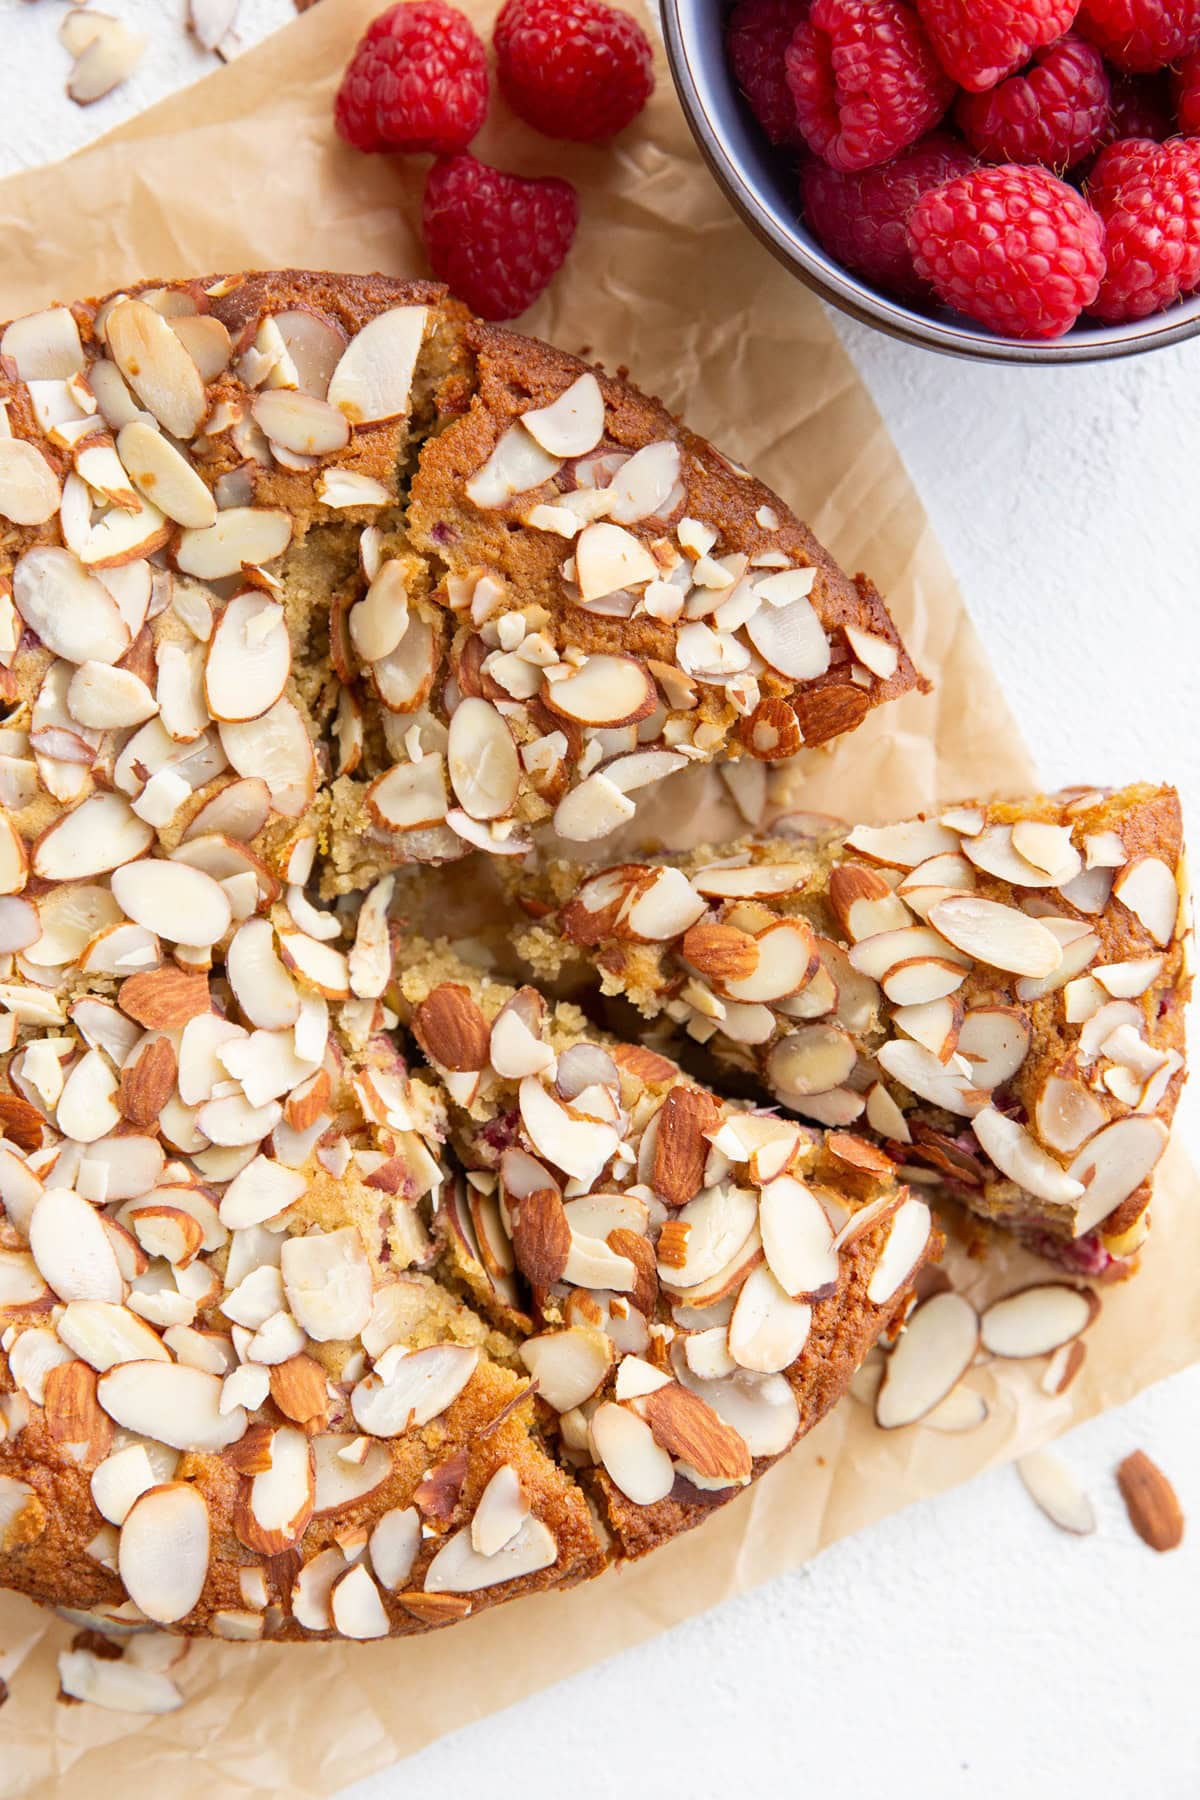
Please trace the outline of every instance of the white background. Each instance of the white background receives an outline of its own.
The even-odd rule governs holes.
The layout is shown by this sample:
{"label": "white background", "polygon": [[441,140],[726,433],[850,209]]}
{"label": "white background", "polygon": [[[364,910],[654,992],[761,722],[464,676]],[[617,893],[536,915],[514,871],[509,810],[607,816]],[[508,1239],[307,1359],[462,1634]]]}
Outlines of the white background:
{"label": "white background", "polygon": [[[1093,1538],[1070,1539],[1041,1518],[1009,1468],[894,1518],[825,1554],[816,1563],[439,1743],[403,1766],[352,1789],[353,1800],[479,1792],[512,1800],[552,1781],[582,1800],[666,1790],[699,1798],[766,1791],[858,1796],[1054,1800],[1146,1794],[1148,1800],[1196,1800],[1200,1789],[1200,1368],[1072,1434],[1061,1449],[1092,1495],[1100,1522]],[[905,457],[1047,785],[1170,778],[1182,788],[1196,836],[1200,814],[1200,342],[1123,363],[1071,370],[1001,370],[950,361],[847,325],[843,334]],[[60,156],[213,65],[182,32],[183,0],[97,0],[148,35],[151,47],[130,85],[84,112],[63,97],[67,60],[55,37],[61,0],[0,0],[1,173]],[[1182,1551],[1156,1558],[1131,1533],[1112,1479],[1116,1461],[1141,1446],[1170,1472],[1194,1527]],[[243,0],[240,31],[247,44],[292,16],[291,0]],[[1194,1085],[1179,1128],[1200,1151],[1200,1086]],[[6,316],[0,245],[0,317]]]}

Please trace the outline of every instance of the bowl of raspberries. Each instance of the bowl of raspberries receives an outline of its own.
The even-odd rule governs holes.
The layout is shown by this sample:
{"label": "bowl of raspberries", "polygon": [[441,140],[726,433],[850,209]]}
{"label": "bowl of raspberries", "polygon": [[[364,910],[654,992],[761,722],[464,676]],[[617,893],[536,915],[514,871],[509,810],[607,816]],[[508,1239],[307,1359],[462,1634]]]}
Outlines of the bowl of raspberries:
{"label": "bowl of raspberries", "polygon": [[1015,362],[1082,361],[1137,352],[1200,333],[1200,0],[731,0],[664,0],[668,52],[678,92],[701,150],[732,203],[767,246],[804,281],[847,313],[905,339],[960,355]]}

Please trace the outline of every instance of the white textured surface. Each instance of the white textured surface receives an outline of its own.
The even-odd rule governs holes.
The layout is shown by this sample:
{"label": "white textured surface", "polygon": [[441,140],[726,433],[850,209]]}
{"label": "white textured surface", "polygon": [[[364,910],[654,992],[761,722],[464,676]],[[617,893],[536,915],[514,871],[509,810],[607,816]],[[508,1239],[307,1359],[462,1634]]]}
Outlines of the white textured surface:
{"label": "white textured surface", "polygon": [[[535,1780],[562,1779],[581,1800],[669,1788],[687,1795],[821,1792],[843,1800],[875,1795],[1061,1800],[1146,1793],[1156,1800],[1194,1800],[1200,1789],[1200,1716],[1193,1691],[1200,1660],[1200,1368],[1078,1431],[1062,1447],[1096,1502],[1100,1530],[1086,1541],[1065,1537],[1039,1515],[1010,1468],[885,1522],[793,1574],[453,1737],[352,1791],[353,1800],[484,1791],[500,1800],[527,1796]],[[1119,365],[1073,370],[997,370],[949,362],[850,326],[844,335],[905,456],[1047,783],[1169,777],[1182,788],[1192,821],[1200,818],[1200,424],[1195,409],[1200,343]],[[84,113],[61,95],[68,60],[54,38],[61,0],[0,0],[0,81],[5,107],[0,173],[61,155],[212,65],[183,35],[184,0],[100,0],[151,40],[134,82]],[[1141,1446],[1170,1471],[1195,1528],[1181,1552],[1157,1559],[1132,1536],[1111,1476],[1116,1461]],[[247,43],[292,15],[291,0],[243,0],[240,28]],[[1199,1150],[1200,1091],[1194,1087],[1180,1127]]]}

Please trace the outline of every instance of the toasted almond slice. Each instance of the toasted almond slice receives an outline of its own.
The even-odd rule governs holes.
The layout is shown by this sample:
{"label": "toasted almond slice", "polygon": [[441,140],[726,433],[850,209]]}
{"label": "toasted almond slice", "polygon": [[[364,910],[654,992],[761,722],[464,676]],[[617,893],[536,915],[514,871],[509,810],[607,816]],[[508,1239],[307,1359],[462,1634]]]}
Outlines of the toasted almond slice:
{"label": "toasted almond slice", "polygon": [[81,1648],[59,1652],[57,1663],[59,1684],[64,1694],[101,1708],[127,1714],[157,1715],[171,1712],[182,1706],[184,1696],[168,1676],[156,1670],[139,1667]]}
{"label": "toasted almond slice", "polygon": [[1016,1467],[1026,1490],[1049,1519],[1062,1529],[1078,1535],[1087,1535],[1095,1531],[1096,1521],[1092,1504],[1072,1473],[1057,1455],[1045,1448],[1026,1453],[1017,1460]]}
{"label": "toasted almond slice", "polygon": [[582,1405],[594,1395],[608,1374],[614,1355],[612,1340],[602,1331],[582,1326],[573,1326],[565,1330],[551,1331],[525,1339],[520,1349],[521,1359],[536,1382],[541,1397],[560,1414]]}
{"label": "toasted almond slice", "polygon": [[144,929],[170,941],[206,946],[217,943],[228,929],[232,918],[229,899],[217,882],[201,871],[180,863],[157,858],[140,858],[115,869],[111,878],[113,894],[126,914]]}
{"label": "toasted almond slice", "polygon": [[[671,1222],[671,1258],[668,1262],[667,1227],[659,1241],[659,1272],[664,1284],[674,1290],[685,1291],[699,1287],[723,1272],[757,1234],[758,1210],[754,1193],[746,1189],[720,1185],[706,1189],[682,1207]],[[682,1255],[674,1252],[674,1239],[681,1239]],[[690,1299],[689,1304],[705,1304]]]}
{"label": "toasted almond slice", "polygon": [[92,661],[112,665],[128,650],[131,636],[113,596],[98,578],[88,573],[69,549],[43,545],[28,551],[18,559],[12,574],[12,598],[23,620],[55,655],[77,664]]}
{"label": "toasted almond slice", "polygon": [[954,1387],[973,1362],[979,1343],[980,1325],[973,1307],[961,1296],[947,1290],[917,1306],[889,1358],[875,1403],[876,1423],[883,1429],[893,1429],[914,1423],[933,1409]]}
{"label": "toasted almond slice", "polygon": [[409,622],[407,586],[404,565],[399,559],[385,561],[372,581],[364,598],[351,608],[348,618],[350,638],[359,656],[367,663],[391,656],[404,638]]}
{"label": "toasted almond slice", "polygon": [[98,1300],[76,1299],[67,1304],[57,1326],[58,1333],[65,1345],[101,1374],[118,1363],[132,1361],[170,1361],[169,1354],[156,1333],[126,1307]]}
{"label": "toasted almond slice", "polygon": [[84,369],[86,361],[75,317],[67,306],[53,306],[45,310],[19,318],[7,325],[0,339],[0,355],[13,360],[19,378],[26,383],[43,380],[66,380]]}
{"label": "toasted almond slice", "polygon": [[1145,1115],[1118,1119],[1093,1136],[1077,1154],[1068,1171],[1071,1178],[1085,1185],[1086,1192],[1075,1215],[1074,1232],[1077,1237],[1091,1230],[1134,1193],[1151,1174],[1167,1145],[1168,1129],[1163,1119]]}
{"label": "toasted almond slice", "polygon": [[[386,1445],[356,1438],[350,1434],[322,1433],[313,1440],[316,1475],[315,1512],[317,1516],[343,1511],[377,1489],[392,1472],[391,1458]],[[356,1445],[364,1446],[360,1460],[351,1460],[342,1453],[353,1450]]]}
{"label": "toasted almond slice", "polygon": [[240,775],[261,777],[267,783],[275,810],[290,818],[301,817],[312,803],[316,785],[316,769],[312,744],[301,712],[289,698],[283,697],[257,720],[220,723],[220,743],[230,763]]}
{"label": "toasted almond slice", "polygon": [[627,1498],[639,1505],[651,1505],[666,1498],[674,1484],[675,1472],[669,1455],[656,1441],[649,1425],[626,1407],[606,1401],[597,1410],[590,1421],[590,1433],[598,1457],[612,1481]]}
{"label": "toasted almond slice", "polygon": [[553,1565],[559,1556],[556,1541],[546,1525],[532,1516],[527,1516],[504,1544],[489,1555],[480,1554],[472,1545],[470,1529],[464,1528],[449,1538],[435,1556],[425,1574],[424,1589],[426,1593],[469,1593],[493,1587],[508,1581],[525,1578]]}
{"label": "toasted almond slice", "polygon": [[24,439],[0,437],[0,516],[19,526],[40,525],[53,517],[59,506],[60,488],[58,479],[39,449]]}
{"label": "toasted almond slice", "polygon": [[87,661],[77,668],[71,680],[67,696],[68,710],[81,725],[97,730],[123,729],[143,722],[157,712],[157,703],[146,683],[131,670],[118,668],[96,661]]}
{"label": "toasted almond slice", "polygon": [[490,1478],[480,1497],[470,1524],[470,1541],[472,1550],[480,1557],[492,1558],[514,1539],[529,1516],[530,1501],[521,1484],[520,1476],[510,1463],[501,1465]]}
{"label": "toasted almond slice", "polygon": [[99,1513],[112,1524],[120,1527],[135,1501],[160,1482],[144,1446],[133,1443],[110,1455],[97,1465],[91,1476],[90,1487],[93,1500]]}
{"label": "toasted almond slice", "polygon": [[280,931],[277,936],[281,957],[286,967],[298,975],[307,986],[330,999],[347,999],[350,993],[348,967],[346,955],[329,944],[313,938],[302,932]]}
{"label": "toasted almond slice", "polygon": [[880,978],[884,993],[893,1004],[900,1007],[920,1006],[953,995],[963,983],[967,972],[960,964],[938,957],[918,957],[895,964]]}
{"label": "toasted almond slice", "polygon": [[308,394],[280,388],[259,393],[252,406],[253,417],[271,441],[298,455],[320,457],[332,454],[345,447],[350,437],[350,424],[344,412],[324,400]]}
{"label": "toasted almond slice", "polygon": [[589,370],[571,383],[552,403],[522,413],[521,421],[526,431],[551,455],[563,459],[587,455],[602,439],[604,428],[604,400],[596,378]]}
{"label": "toasted almond slice", "polygon": [[823,1207],[809,1188],[795,1177],[783,1174],[761,1188],[759,1218],[766,1262],[785,1293],[794,1299],[821,1297],[833,1291],[838,1282],[838,1259],[833,1246],[834,1235]]}
{"label": "toasted almond slice", "polygon": [[302,1430],[287,1426],[271,1433],[269,1467],[252,1475],[248,1490],[239,1496],[234,1515],[234,1532],[241,1544],[264,1555],[274,1556],[298,1543],[312,1517],[315,1494],[314,1464],[309,1441]]}
{"label": "toasted almond slice", "polygon": [[1038,1135],[1052,1149],[1070,1155],[1105,1125],[1107,1117],[1104,1107],[1080,1082],[1051,1075],[1044,1084],[1035,1109],[1035,1122]]}
{"label": "toasted almond slice", "polygon": [[[745,631],[754,647],[768,664],[792,680],[811,680],[823,674],[829,667],[831,658],[830,646],[820,619],[808,598],[800,596],[780,605],[769,603],[761,606],[746,623]],[[756,584],[756,593],[768,599],[774,584],[785,582],[795,571],[783,571]]]}
{"label": "toasted almond slice", "polygon": [[[230,1230],[240,1230],[278,1217],[303,1196],[307,1188],[306,1177],[299,1171],[288,1169],[264,1155],[258,1155],[230,1181],[222,1197],[219,1210],[221,1223]],[[328,1245],[328,1235],[313,1241]]]}
{"label": "toasted almond slice", "polygon": [[462,699],[450,719],[447,747],[447,764],[451,784],[464,810],[474,819],[489,820],[506,816],[515,804],[520,784],[520,767],[515,741],[501,713],[488,701],[479,697]]}
{"label": "toasted almond slice", "polygon": [[1112,895],[1137,918],[1158,946],[1163,947],[1169,944],[1174,933],[1179,904],[1177,884],[1172,870],[1157,857],[1135,858],[1125,866],[1114,882]]}
{"label": "toasted almond slice", "polygon": [[768,1374],[781,1372],[792,1364],[803,1350],[811,1328],[811,1307],[790,1297],[768,1267],[760,1265],[751,1272],[740,1288],[728,1330],[728,1349],[733,1360],[742,1368]]}
{"label": "toasted almond slice", "polygon": [[88,1144],[107,1135],[120,1125],[122,1114],[116,1103],[118,1082],[105,1056],[97,1050],[89,1050],[71,1069],[58,1102],[56,1118],[60,1131],[77,1142]]}
{"label": "toasted almond slice", "polygon": [[618,591],[656,579],[659,573],[658,566],[647,547],[624,527],[605,521],[587,524],[576,541],[575,552],[576,577],[583,602],[599,599]]}
{"label": "toasted almond slice", "polygon": [[705,902],[698,896],[681,870],[668,866],[655,870],[648,882],[639,887],[622,920],[622,934],[644,942],[663,942],[694,926],[706,911]]}
{"label": "toasted almond slice", "polygon": [[852,942],[911,926],[913,916],[903,901],[876,869],[853,862],[834,867],[829,878],[829,899],[843,929]]}
{"label": "toasted almond slice", "polygon": [[632,656],[597,653],[587,657],[578,672],[543,686],[542,698],[551,711],[584,725],[611,728],[637,722],[654,711],[659,699],[655,683],[644,665]]}
{"label": "toasted almond slice", "polygon": [[309,1559],[300,1571],[291,1589],[292,1615],[305,1631],[329,1631],[333,1629],[330,1600],[334,1584],[344,1576],[348,1565],[340,1548],[334,1544]]}
{"label": "toasted almond slice", "polygon": [[807,866],[801,863],[766,863],[759,865],[731,866],[715,865],[695,871],[691,877],[692,884],[698,892],[707,897],[720,899],[767,898],[800,892],[812,878]]}
{"label": "toasted almond slice", "polygon": [[847,641],[854,655],[863,666],[884,681],[890,680],[895,673],[899,662],[899,650],[895,644],[873,633],[869,633],[855,626],[847,624],[844,628]]}
{"label": "toasted almond slice", "polygon": [[363,1430],[377,1437],[394,1437],[441,1415],[453,1404],[470,1380],[478,1360],[478,1350],[459,1345],[441,1344],[406,1353],[398,1344],[387,1355],[390,1361],[385,1378],[379,1369],[358,1383],[351,1393],[351,1406],[356,1420]]}
{"label": "toasted almond slice", "polygon": [[188,440],[198,432],[208,409],[204,385],[194,361],[164,318],[142,300],[120,300],[108,314],[105,330],[109,352],[127,383],[164,429],[176,438]]}
{"label": "toasted almond slice", "polygon": [[[310,1337],[319,1342],[354,1338],[364,1329],[371,1314],[372,1286],[370,1266],[358,1230],[349,1226],[337,1230],[287,1238],[282,1246],[280,1264],[287,1299],[293,1315]],[[293,1200],[299,1197],[291,1182],[304,1179],[279,1167],[273,1188],[275,1194],[290,1192]]]}
{"label": "toasted almond slice", "polygon": [[774,1092],[787,1103],[803,1111],[803,1102],[813,1096],[826,1094],[838,1088],[852,1072],[857,1062],[857,1051],[852,1038],[838,1026],[830,1023],[814,1023],[800,1028],[779,1039],[772,1047],[767,1061],[767,1077]]}
{"label": "toasted almond slice", "polygon": [[983,1347],[993,1355],[1008,1358],[1023,1358],[1047,1355],[1079,1336],[1091,1324],[1100,1307],[1091,1292],[1062,1283],[1050,1282],[1028,1287],[993,1303],[982,1315],[981,1339]]}
{"label": "toasted almond slice", "polygon": [[432,752],[421,757],[420,762],[399,764],[375,780],[366,791],[366,803],[373,817],[386,829],[396,831],[416,830],[437,824],[445,819],[448,807],[443,756]]}
{"label": "toasted almond slice", "polygon": [[44,1309],[50,1299],[50,1292],[33,1255],[23,1250],[0,1250],[0,1307],[6,1312]]}
{"label": "toasted almond slice", "polygon": [[1023,1064],[1030,1048],[1031,1030],[1028,1019],[1014,1007],[991,1006],[972,1009],[966,1013],[959,1028],[956,1048],[971,1064],[971,1082],[977,1088],[991,1090],[1012,1080]]}
{"label": "toasted almond slice", "polygon": [[244,570],[270,563],[283,554],[292,539],[293,523],[290,513],[279,510],[233,505],[220,511],[214,523],[204,529],[189,529],[182,533],[176,554],[178,569],[202,580],[211,580],[240,575]]}
{"label": "toasted almond slice", "polygon": [[917,1004],[897,1007],[892,1014],[892,1023],[896,1029],[913,1038],[943,1063],[947,1062],[956,1049],[963,1016],[962,1006],[949,996]]}
{"label": "toasted almond slice", "polygon": [[877,1053],[877,1060],[883,1069],[919,1097],[954,1113],[969,1115],[979,1103],[968,1077],[941,1063],[938,1057],[916,1042],[899,1039],[886,1042]]}
{"label": "toasted almond slice", "polygon": [[67,95],[79,105],[88,105],[102,98],[126,80],[140,61],[146,46],[146,39],[129,31],[121,21],[107,14],[98,14],[90,21],[90,34],[75,62],[67,81]]}
{"label": "toasted almond slice", "polygon": [[885,1305],[908,1282],[927,1245],[932,1227],[931,1213],[925,1202],[915,1198],[907,1198],[892,1217],[889,1234],[868,1284],[867,1299],[876,1305]]}
{"label": "toasted almond slice", "polygon": [[331,377],[345,349],[346,339],[340,327],[328,318],[303,309],[290,309],[272,316],[296,374],[300,391],[322,399],[326,398]]}
{"label": "toasted almond slice", "polygon": [[246,1429],[246,1413],[240,1406],[221,1413],[221,1379],[211,1373],[179,1364],[148,1361],[120,1363],[100,1377],[96,1394],[102,1407],[117,1424],[180,1451],[215,1452],[238,1440]]}
{"label": "toasted almond slice", "polygon": [[413,379],[428,316],[428,308],[416,305],[394,308],[376,316],[354,336],[333,370],[327,392],[328,403],[342,412],[352,424],[361,425],[408,415]]}
{"label": "toasted almond slice", "polygon": [[117,438],[117,452],[131,479],[144,497],[169,518],[188,529],[204,529],[215,523],[218,505],[208,487],[184,455],[159,431],[140,420],[132,420],[122,426]]}
{"label": "toasted almond slice", "polygon": [[[1019,854],[1014,845],[1013,827],[1006,825],[991,825],[977,835],[963,840],[962,851],[974,865],[1000,880],[1019,887],[1037,889],[1058,885],[1054,877]],[[1064,875],[1064,880],[1074,878]]]}
{"label": "toasted almond slice", "polygon": [[935,821],[918,819],[899,824],[882,827],[859,826],[846,837],[846,846],[875,862],[904,869],[911,869],[935,856],[960,852],[962,841],[958,834]]}
{"label": "toasted almond slice", "polygon": [[196,364],[205,384],[215,382],[228,366],[232,355],[232,346],[227,328],[213,314],[200,315],[183,315],[170,317],[168,322]]}
{"label": "toasted almond slice", "polygon": [[592,1184],[619,1143],[619,1132],[609,1124],[575,1116],[555,1099],[535,1076],[522,1079],[519,1090],[519,1105],[522,1122],[536,1151],[565,1173]]}
{"label": "toasted almond slice", "polygon": [[421,1516],[415,1506],[395,1507],[384,1513],[373,1526],[369,1542],[371,1565],[376,1578],[387,1591],[394,1592],[403,1586],[410,1576],[421,1546]]}
{"label": "toasted almond slice", "polygon": [[1039,921],[1011,907],[971,895],[945,897],[930,909],[929,921],[956,949],[991,966],[1027,976],[1044,977],[1054,973],[1063,959],[1063,949],[1057,938]]}
{"label": "toasted almond slice", "polygon": [[1027,862],[1050,877],[1055,885],[1072,880],[1083,869],[1083,859],[1072,843],[1071,828],[1033,820],[1020,820],[1013,824],[1011,838],[1013,850]]}
{"label": "toasted almond slice", "polygon": [[124,1298],[124,1284],[104,1222],[95,1209],[68,1188],[47,1188],[37,1200],[29,1224],[29,1245],[38,1270],[61,1301],[92,1299],[118,1303]]}
{"label": "toasted almond slice", "polygon": [[972,1127],[982,1148],[998,1169],[1030,1193],[1051,1203],[1067,1206],[1080,1199],[1084,1192],[1083,1184],[1068,1173],[1057,1160],[1046,1151],[1026,1129],[991,1106],[986,1106],[972,1117]]}
{"label": "toasted almond slice", "polygon": [[466,483],[467,498],[481,509],[495,509],[503,506],[513,494],[526,492],[548,480],[561,466],[561,459],[548,455],[519,421],[502,433],[484,464]]}
{"label": "toasted almond slice", "polygon": [[143,1493],[130,1509],[120,1530],[119,1571],[128,1595],[147,1617],[165,1625],[183,1619],[198,1603],[207,1577],[210,1540],[208,1508],[202,1491],[186,1482],[170,1482]]}
{"label": "toasted almond slice", "polygon": [[796,992],[805,985],[817,962],[815,935],[804,919],[786,919],[769,926],[756,936],[757,956],[752,972],[726,978],[723,989],[734,999],[748,1005],[776,1001]]}
{"label": "toasted almond slice", "polygon": [[209,711],[214,718],[225,721],[256,719],[269,710],[282,696],[291,668],[290,642],[282,606],[259,593],[250,592],[234,597],[222,612],[209,645],[204,680]]}

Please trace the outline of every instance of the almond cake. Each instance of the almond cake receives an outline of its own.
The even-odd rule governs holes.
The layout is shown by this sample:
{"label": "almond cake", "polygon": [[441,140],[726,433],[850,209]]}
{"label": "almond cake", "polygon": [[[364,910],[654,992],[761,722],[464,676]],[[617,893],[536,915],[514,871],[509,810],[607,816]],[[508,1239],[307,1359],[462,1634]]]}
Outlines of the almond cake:
{"label": "almond cake", "polygon": [[1127,1272],[1148,1229],[1151,1181],[1185,1077],[1184,1010],[1190,987],[1191,947],[1179,801],[1174,789],[1141,785],[1114,792],[1088,790],[1000,803],[968,803],[899,824],[851,829],[803,817],[792,831],[701,850],[667,863],[630,863],[586,871],[559,861],[519,880],[518,891],[534,920],[517,945],[541,981],[590,977],[706,1045],[720,1062],[751,1073],[786,1110],[830,1127],[870,1131],[911,1177],[932,1169],[955,1198],[1080,1274]]}
{"label": "almond cake", "polygon": [[292,272],[150,286],[13,321],[0,338],[0,1060],[0,1582],[111,1628],[155,1625],[232,1640],[385,1637],[445,1624],[531,1589],[569,1586],[692,1525],[754,1480],[835,1402],[871,1344],[899,1329],[938,1229],[877,1146],[720,1096],[661,1055],[594,1030],[572,1004],[506,986],[444,944],[418,941],[394,917],[397,870],[466,857],[523,858],[540,826],[585,845],[634,813],[638,795],[689,762],[744,756],[774,761],[853,730],[872,708],[923,685],[871,583],[847,578],[776,497],[620,379],[471,317],[434,285]]}

